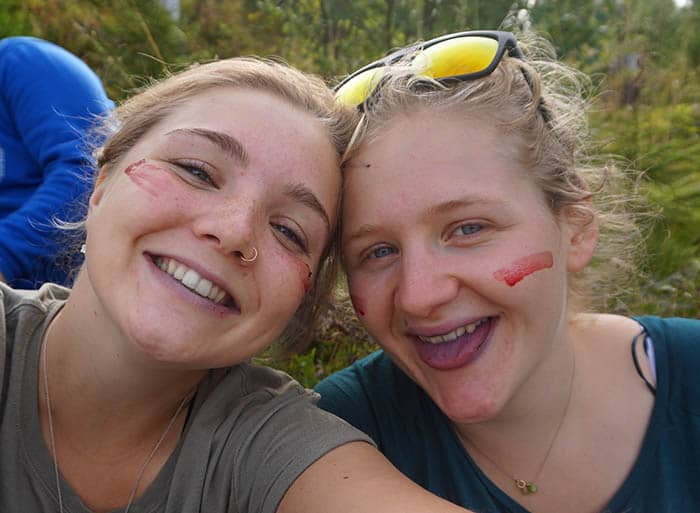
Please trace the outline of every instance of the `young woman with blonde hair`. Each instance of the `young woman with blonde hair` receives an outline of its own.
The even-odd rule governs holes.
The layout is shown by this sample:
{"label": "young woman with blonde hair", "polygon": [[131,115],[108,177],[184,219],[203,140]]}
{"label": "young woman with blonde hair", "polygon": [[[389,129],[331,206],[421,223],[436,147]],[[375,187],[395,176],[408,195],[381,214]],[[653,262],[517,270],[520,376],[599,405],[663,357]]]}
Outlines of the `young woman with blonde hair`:
{"label": "young woman with blonde hair", "polygon": [[585,104],[581,99],[581,75],[549,58],[537,59],[532,47],[503,31],[455,33],[400,51],[353,74],[339,86],[337,96],[347,104],[361,107],[362,121],[347,157],[343,204],[342,253],[352,299],[360,320],[384,349],[320,383],[321,405],[373,436],[381,451],[408,477],[448,500],[478,512],[561,513],[692,511],[700,507],[700,487],[693,475],[700,459],[700,389],[696,375],[700,360],[700,321],[687,319],[633,318],[603,313],[605,302],[627,278],[640,237],[632,214],[624,209],[636,197],[617,168],[599,165],[586,153]]}

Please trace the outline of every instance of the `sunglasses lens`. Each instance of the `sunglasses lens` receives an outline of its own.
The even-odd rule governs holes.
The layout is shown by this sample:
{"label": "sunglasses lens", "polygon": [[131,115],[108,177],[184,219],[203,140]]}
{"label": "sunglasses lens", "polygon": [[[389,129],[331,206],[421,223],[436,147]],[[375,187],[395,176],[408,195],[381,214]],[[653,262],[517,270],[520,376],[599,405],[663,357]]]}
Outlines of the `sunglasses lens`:
{"label": "sunglasses lens", "polygon": [[383,67],[373,68],[358,74],[349,80],[338,89],[336,93],[336,99],[343,105],[354,107],[360,105],[369,97],[380,81],[383,74]]}
{"label": "sunglasses lens", "polygon": [[494,60],[497,54],[499,45],[497,40],[487,37],[473,36],[471,37],[460,37],[440,42],[429,47],[417,54],[413,61],[413,65],[416,70],[416,74],[435,79],[460,76],[485,70]]}

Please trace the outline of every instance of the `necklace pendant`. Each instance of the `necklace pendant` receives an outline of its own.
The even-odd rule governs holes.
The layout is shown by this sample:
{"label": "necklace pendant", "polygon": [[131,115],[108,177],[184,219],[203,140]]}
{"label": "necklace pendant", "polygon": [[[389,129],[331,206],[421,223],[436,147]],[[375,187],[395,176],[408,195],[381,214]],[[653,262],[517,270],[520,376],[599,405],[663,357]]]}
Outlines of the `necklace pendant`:
{"label": "necklace pendant", "polygon": [[515,479],[515,484],[518,489],[525,495],[537,493],[538,489],[537,484],[521,479]]}

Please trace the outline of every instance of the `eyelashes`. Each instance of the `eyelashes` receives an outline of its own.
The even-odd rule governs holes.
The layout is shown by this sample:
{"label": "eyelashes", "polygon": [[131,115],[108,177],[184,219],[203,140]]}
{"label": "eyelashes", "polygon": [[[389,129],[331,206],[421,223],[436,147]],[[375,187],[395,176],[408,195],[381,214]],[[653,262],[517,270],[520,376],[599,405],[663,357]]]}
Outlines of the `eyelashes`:
{"label": "eyelashes", "polygon": [[295,230],[283,224],[275,223],[271,223],[272,228],[275,230],[290,243],[294,245],[297,249],[304,253],[308,255],[308,245],[304,237]]}
{"label": "eyelashes", "polygon": [[179,174],[182,178],[190,183],[195,182],[194,186],[199,184],[219,189],[218,185],[212,177],[212,173],[208,168],[209,166],[205,163],[193,160],[184,160],[171,163],[181,172]]}
{"label": "eyelashes", "polygon": [[462,236],[472,236],[476,234],[481,231],[485,227],[479,223],[469,223],[465,223],[458,226],[452,233],[453,235]]}
{"label": "eyelashes", "polygon": [[377,247],[368,252],[365,258],[368,259],[378,259],[387,257],[395,253],[398,253],[396,249],[390,246],[383,245],[378,247]]}

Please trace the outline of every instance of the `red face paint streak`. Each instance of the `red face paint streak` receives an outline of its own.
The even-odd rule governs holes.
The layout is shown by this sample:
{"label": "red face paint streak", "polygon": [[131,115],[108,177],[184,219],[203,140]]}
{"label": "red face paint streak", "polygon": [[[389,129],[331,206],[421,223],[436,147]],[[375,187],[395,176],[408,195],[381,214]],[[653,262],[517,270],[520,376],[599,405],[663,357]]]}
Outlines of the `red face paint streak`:
{"label": "red face paint streak", "polygon": [[364,310],[361,307],[361,303],[359,299],[355,296],[351,295],[350,298],[353,306],[355,310],[360,316],[364,316],[365,314]]}
{"label": "red face paint streak", "polygon": [[169,188],[167,183],[171,180],[166,181],[165,177],[168,176],[164,172],[165,170],[158,166],[145,163],[145,158],[131,164],[124,169],[124,173],[137,185],[150,195],[157,198],[163,190]]}
{"label": "red face paint streak", "polygon": [[519,282],[527,276],[537,271],[553,267],[553,257],[551,253],[547,251],[527,256],[519,259],[512,263],[509,268],[500,269],[493,274],[494,278],[498,280],[503,281],[511,287]]}

